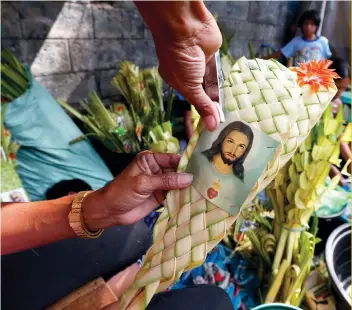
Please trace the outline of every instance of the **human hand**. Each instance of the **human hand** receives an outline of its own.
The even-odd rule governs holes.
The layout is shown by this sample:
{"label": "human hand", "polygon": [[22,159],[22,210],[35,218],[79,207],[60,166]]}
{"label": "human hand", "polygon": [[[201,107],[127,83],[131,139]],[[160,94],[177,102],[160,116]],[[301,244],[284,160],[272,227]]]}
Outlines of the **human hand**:
{"label": "human hand", "polygon": [[83,202],[82,206],[85,223],[88,229],[94,231],[116,225],[126,225],[134,223],[143,218],[159,205],[165,198],[165,191],[187,187],[192,183],[193,177],[189,174],[175,172],[181,156],[174,154],[162,154],[146,151],[139,153],[131,164],[109,184],[103,188],[87,196]]}
{"label": "human hand", "polygon": [[160,2],[151,6],[151,4],[144,1],[135,3],[152,32],[159,61],[159,70],[160,74],[166,82],[174,88],[190,103],[195,106],[202,118],[206,126],[210,130],[215,130],[219,124],[219,117],[217,109],[213,101],[217,101],[218,98],[207,95],[202,85],[204,80],[204,87],[207,88],[217,84],[216,77],[209,75],[206,65],[220,47],[222,43],[222,36],[215,20],[211,13],[207,9],[202,1]]}

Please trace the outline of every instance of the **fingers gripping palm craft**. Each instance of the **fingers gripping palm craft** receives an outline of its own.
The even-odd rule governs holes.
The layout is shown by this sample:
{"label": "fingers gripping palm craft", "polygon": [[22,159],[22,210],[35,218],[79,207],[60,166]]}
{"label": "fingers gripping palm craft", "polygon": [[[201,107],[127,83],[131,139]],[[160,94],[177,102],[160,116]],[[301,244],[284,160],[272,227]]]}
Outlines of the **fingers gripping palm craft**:
{"label": "fingers gripping palm craft", "polygon": [[[297,74],[274,60],[248,60],[243,56],[233,67],[224,85],[225,101],[225,106],[227,110],[237,114],[240,119],[252,125],[281,142],[281,146],[267,166],[244,204],[250,203],[254,196],[271,182],[280,169],[293,155],[299,144],[303,142],[333,97],[336,91],[334,84],[324,87],[320,87],[317,93],[311,92],[309,87],[297,84]],[[227,229],[233,224],[236,218],[211,203],[193,188],[195,187],[191,186],[182,190],[174,190],[168,193],[166,206],[160,216],[154,228],[154,243],[145,256],[143,264],[132,286],[123,296],[120,301],[119,309],[144,309],[148,304],[155,293],[162,291],[178,280],[182,273],[198,266],[203,263],[208,252],[216,246],[224,237]],[[192,137],[179,165],[179,170],[184,171],[204,127],[201,121]]]}

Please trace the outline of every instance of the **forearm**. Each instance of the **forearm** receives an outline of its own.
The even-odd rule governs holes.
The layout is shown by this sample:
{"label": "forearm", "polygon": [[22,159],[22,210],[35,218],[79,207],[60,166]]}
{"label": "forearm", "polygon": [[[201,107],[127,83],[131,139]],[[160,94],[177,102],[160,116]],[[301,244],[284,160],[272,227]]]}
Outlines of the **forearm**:
{"label": "forearm", "polygon": [[[54,200],[25,203],[6,203],[2,205],[1,228],[1,254],[8,254],[36,247],[75,236],[74,232],[70,226],[68,216],[70,212],[75,195],[70,195]],[[85,197],[82,203],[82,211],[83,221],[87,229],[91,231],[95,231],[113,226],[116,223],[110,218],[108,210],[104,207],[107,205],[104,194],[104,188],[91,193]]]}
{"label": "forearm", "polygon": [[212,17],[202,1],[163,1],[159,2],[149,1],[135,1],[136,6],[140,12],[145,22],[152,32],[154,37],[162,38],[165,40],[178,41],[183,39],[194,38],[198,32],[204,27],[204,23],[207,23]]}
{"label": "forearm", "polygon": [[75,236],[75,235],[68,222],[68,216],[74,196],[75,195],[63,197],[59,199],[46,201],[25,203],[10,203],[2,206],[1,223],[1,254],[7,254],[23,250],[32,248]]}

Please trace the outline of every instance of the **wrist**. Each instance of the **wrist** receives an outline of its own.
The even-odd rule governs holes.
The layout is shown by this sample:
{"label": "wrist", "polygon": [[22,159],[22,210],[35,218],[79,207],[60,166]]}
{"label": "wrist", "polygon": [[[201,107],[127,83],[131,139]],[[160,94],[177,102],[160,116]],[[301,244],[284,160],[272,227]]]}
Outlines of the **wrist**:
{"label": "wrist", "polygon": [[84,223],[87,229],[92,232],[107,228],[112,226],[109,220],[110,218],[109,213],[107,207],[106,209],[107,204],[105,200],[104,194],[102,189],[100,189],[91,193],[87,195],[82,203],[82,208]]}

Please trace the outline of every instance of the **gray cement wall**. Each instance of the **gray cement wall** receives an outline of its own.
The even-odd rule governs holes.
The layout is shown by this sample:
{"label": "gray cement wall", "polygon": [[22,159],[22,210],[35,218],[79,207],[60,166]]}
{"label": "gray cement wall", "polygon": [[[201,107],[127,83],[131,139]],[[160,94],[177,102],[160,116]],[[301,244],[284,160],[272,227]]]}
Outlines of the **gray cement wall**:
{"label": "gray cement wall", "polygon": [[[2,47],[9,48],[20,60],[29,64],[33,74],[55,97],[63,99],[75,104],[80,100],[86,98],[89,92],[96,91],[104,99],[119,97],[117,91],[109,85],[111,80],[116,73],[118,64],[123,58],[144,67],[158,64],[155,49],[151,34],[144,24],[133,2],[125,1],[95,2],[79,1],[75,2],[23,1],[21,2],[2,2]],[[218,21],[228,35],[235,33],[235,38],[231,44],[231,52],[235,58],[243,55],[248,56],[248,43],[250,40],[256,49],[264,42],[268,43],[277,48],[283,44],[285,26],[290,19],[290,14],[288,8],[288,2],[255,2],[231,1],[225,2],[207,1],[206,4],[210,11],[219,15]]]}

